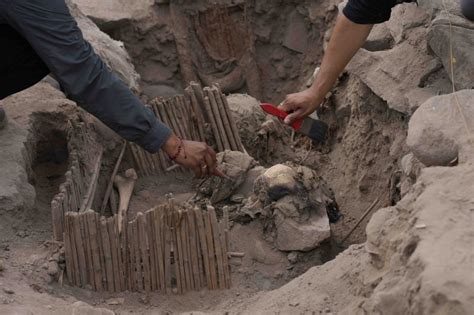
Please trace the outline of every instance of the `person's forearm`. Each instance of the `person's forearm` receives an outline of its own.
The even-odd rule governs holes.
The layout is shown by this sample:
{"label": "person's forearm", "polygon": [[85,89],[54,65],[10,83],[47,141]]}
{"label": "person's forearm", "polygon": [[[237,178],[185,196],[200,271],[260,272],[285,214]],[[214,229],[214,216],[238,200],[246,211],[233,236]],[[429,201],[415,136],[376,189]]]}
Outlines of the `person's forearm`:
{"label": "person's forearm", "polygon": [[318,74],[313,84],[310,88],[313,94],[315,104],[320,105],[327,94],[332,88],[338,77],[355,54],[362,46],[367,38],[373,26],[372,24],[357,24],[352,22],[341,13],[338,18],[326,51]]}

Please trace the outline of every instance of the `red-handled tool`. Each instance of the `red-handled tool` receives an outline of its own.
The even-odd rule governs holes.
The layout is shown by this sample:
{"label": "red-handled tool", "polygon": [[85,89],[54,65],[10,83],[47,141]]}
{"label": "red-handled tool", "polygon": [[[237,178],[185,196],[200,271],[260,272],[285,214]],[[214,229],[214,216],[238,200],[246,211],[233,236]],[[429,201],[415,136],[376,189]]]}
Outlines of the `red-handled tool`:
{"label": "red-handled tool", "polygon": [[[291,126],[295,131],[305,135],[315,141],[324,142],[327,134],[328,126],[325,122],[307,117],[302,119],[297,120],[292,123]],[[278,118],[283,121],[289,114],[276,106],[272,104],[267,103],[263,103],[259,106],[267,113]]]}

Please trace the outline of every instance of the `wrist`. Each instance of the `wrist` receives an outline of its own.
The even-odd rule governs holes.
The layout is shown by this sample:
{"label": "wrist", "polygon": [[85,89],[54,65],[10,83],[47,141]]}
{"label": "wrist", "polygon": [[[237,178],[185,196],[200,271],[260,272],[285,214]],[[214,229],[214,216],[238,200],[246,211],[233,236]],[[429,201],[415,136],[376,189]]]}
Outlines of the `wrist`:
{"label": "wrist", "polygon": [[171,157],[175,155],[178,151],[181,144],[181,139],[179,138],[174,134],[172,134],[165,143],[162,148],[165,153],[169,156]]}

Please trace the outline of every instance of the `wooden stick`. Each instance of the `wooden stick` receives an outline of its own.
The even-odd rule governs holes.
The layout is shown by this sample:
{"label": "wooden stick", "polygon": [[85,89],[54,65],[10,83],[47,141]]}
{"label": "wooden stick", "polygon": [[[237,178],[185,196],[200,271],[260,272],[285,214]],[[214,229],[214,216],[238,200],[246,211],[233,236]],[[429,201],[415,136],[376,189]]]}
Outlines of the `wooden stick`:
{"label": "wooden stick", "polygon": [[197,239],[195,222],[194,215],[194,211],[191,210],[186,212],[189,235],[189,242],[191,262],[191,266],[194,283],[194,290],[198,290],[202,287],[201,282],[201,278],[199,266],[197,247]]}
{"label": "wooden stick", "polygon": [[204,91],[209,99],[209,100],[211,107],[211,112],[214,117],[215,120],[217,125],[218,132],[223,144],[224,150],[231,150],[231,147],[228,139],[226,135],[225,129],[223,125],[223,122],[220,116],[216,101],[212,92],[211,89],[206,87]]}
{"label": "wooden stick", "polygon": [[[164,233],[164,245],[165,243],[164,250],[164,269],[165,281],[166,293],[170,294],[172,290],[171,281],[171,263],[170,258],[172,238],[173,233],[171,232],[170,228],[166,223],[163,217],[161,219],[161,223],[162,229]],[[176,274],[179,272],[176,268]],[[176,259],[175,261],[175,266],[176,264]]]}
{"label": "wooden stick", "polygon": [[146,221],[145,219],[148,243],[148,252],[150,264],[150,270],[151,290],[156,291],[159,287],[159,276],[158,269],[157,265],[158,263],[156,259],[157,257],[155,243],[156,245],[155,230],[155,221],[153,215],[154,211],[153,209],[145,212],[144,217],[145,215]]}
{"label": "wooden stick", "polygon": [[63,227],[61,223],[61,218],[63,214],[60,209],[59,202],[55,199],[53,199],[51,203],[51,209],[53,228],[53,235],[55,240],[58,241],[62,241],[63,239],[63,234],[64,232]]}
{"label": "wooden stick", "polygon": [[84,197],[80,208],[80,212],[82,212],[86,210],[91,208],[94,198],[96,191],[97,183],[100,172],[103,151],[101,148],[98,153],[98,154],[94,167],[87,191]]}
{"label": "wooden stick", "polygon": [[227,252],[227,256],[230,258],[234,257],[243,258],[245,255],[245,253],[241,252]]}
{"label": "wooden stick", "polygon": [[226,289],[224,270],[223,252],[223,248],[219,234],[219,228],[218,224],[215,210],[212,206],[208,206],[208,213],[210,217],[210,221],[212,229],[213,236],[217,263],[218,272],[219,276],[219,289]]}
{"label": "wooden stick", "polygon": [[137,149],[136,149],[134,144],[130,142],[129,143],[129,148],[132,155],[135,166],[138,171],[142,176],[146,175],[144,172],[144,167],[142,164],[138,155]]}
{"label": "wooden stick", "polygon": [[190,86],[185,89],[185,90],[189,97],[192,108],[192,113],[193,113],[192,117],[197,128],[199,135],[199,140],[204,142],[205,138],[205,133],[204,131],[205,121],[200,108],[198,104],[198,101],[194,92],[191,86]]}
{"label": "wooden stick", "polygon": [[77,244],[75,239],[76,235],[74,219],[72,213],[67,213],[68,221],[68,226],[70,231],[69,235],[70,239],[70,246],[71,250],[70,250],[72,258],[72,263],[74,270],[73,272],[74,276],[74,285],[80,287],[82,283],[81,282],[81,271],[79,261],[79,251],[76,244]]}
{"label": "wooden stick", "polygon": [[144,288],[147,294],[151,292],[151,283],[150,279],[151,275],[150,268],[150,255],[148,250],[149,244],[148,240],[146,226],[145,217],[141,211],[137,215],[137,222],[139,241],[140,247],[140,251],[142,263],[144,282]]}
{"label": "wooden stick", "polygon": [[205,275],[208,289],[212,289],[212,280],[210,268],[210,263],[209,250],[207,244],[207,235],[206,230],[204,225],[202,212],[198,207],[194,208],[194,212],[196,219],[196,224],[198,231],[200,241],[199,242],[202,255],[203,262]]}
{"label": "wooden stick", "polygon": [[174,212],[172,215],[173,219],[174,233],[174,239],[173,241],[174,245],[173,250],[174,248],[174,255],[176,266],[177,264],[176,274],[178,289],[178,293],[182,294],[186,289],[186,277],[184,269],[183,254],[181,238],[181,228],[177,217]]}
{"label": "wooden stick", "polygon": [[235,141],[239,147],[239,151],[243,152],[247,154],[247,152],[241,140],[240,134],[235,122],[235,120],[232,116],[228,102],[227,98],[223,93],[219,93],[221,94],[221,99],[224,106],[222,107],[224,108],[228,118],[232,131]]}
{"label": "wooden stick", "polygon": [[107,186],[103,201],[100,209],[100,213],[103,214],[107,205],[108,202],[113,189],[113,183],[115,176],[116,176],[122,161],[123,156],[125,152],[127,146],[127,142],[125,141],[124,141],[120,152],[116,162],[112,173]]}
{"label": "wooden stick", "polygon": [[112,293],[115,292],[114,276],[114,271],[112,257],[112,252],[110,244],[110,240],[107,225],[107,220],[103,216],[100,221],[100,231],[102,242],[104,254],[105,270],[106,280],[108,291]]}
{"label": "wooden stick", "polygon": [[120,244],[119,239],[120,241],[120,237],[117,231],[117,226],[115,225],[116,217],[111,217],[107,219],[107,228],[110,241],[110,247],[112,256],[112,260],[113,274],[115,292],[120,292],[124,290],[121,285],[121,281],[124,276],[121,269]]}
{"label": "wooden stick", "polygon": [[[228,207],[224,207],[223,210],[223,215],[224,235],[224,239],[223,243],[224,247],[224,255],[223,255],[226,266],[225,266],[228,277],[227,280],[227,287],[228,289],[232,286],[231,273],[229,261],[230,255],[230,246],[229,233],[230,229],[229,218],[229,214]],[[244,253],[240,253],[238,254],[242,254]]]}
{"label": "wooden stick", "polygon": [[211,125],[214,137],[216,141],[216,144],[218,152],[220,152],[224,151],[224,147],[216,121],[213,114],[212,113],[211,104],[209,99],[206,95],[206,97],[204,97],[204,103],[209,114],[209,118]]}
{"label": "wooden stick", "polygon": [[135,268],[136,270],[136,264],[135,243],[133,237],[134,233],[133,232],[133,222],[129,222],[127,225],[127,231],[128,251],[128,255],[130,259],[129,263],[129,267],[128,271],[129,275],[129,287],[131,287],[131,291],[138,291],[137,282],[138,281],[136,275]]}
{"label": "wooden stick", "polygon": [[[160,150],[159,153],[159,158],[162,169],[165,170],[169,165],[168,160],[162,150]],[[158,105],[159,103],[155,100],[152,105],[156,116],[160,121],[164,122],[164,120],[160,113],[158,109]]]}
{"label": "wooden stick", "polygon": [[193,290],[194,288],[193,286],[192,271],[189,258],[189,246],[188,237],[186,217],[185,211],[182,212],[182,217],[180,225],[181,227],[181,238],[183,253],[183,260],[186,279],[186,286],[189,291]]}
{"label": "wooden stick", "polygon": [[74,266],[73,250],[71,242],[71,236],[73,232],[70,227],[70,216],[66,214],[65,219],[65,224],[64,243],[65,255],[66,269],[68,281],[71,286],[76,285],[76,276]]}
{"label": "wooden stick", "polygon": [[132,226],[133,228],[133,234],[132,236],[134,244],[135,254],[135,270],[137,282],[137,290],[139,291],[143,291],[144,289],[143,280],[142,267],[140,251],[140,247],[138,233],[138,223],[137,219],[135,219]]}
{"label": "wooden stick", "polygon": [[204,101],[204,94],[202,88],[202,87],[199,83],[195,82],[190,82],[190,86],[192,89],[197,100],[197,104],[200,109],[200,113],[203,115],[204,121],[210,122],[210,112],[207,111],[207,108]]}
{"label": "wooden stick", "polygon": [[208,211],[202,216],[204,217],[206,232],[206,237],[208,249],[209,262],[210,266],[210,270],[212,282],[212,289],[217,289],[218,287],[218,282],[216,268],[216,257],[214,247],[213,233],[212,230],[210,215],[209,211]]}
{"label": "wooden stick", "polygon": [[378,202],[379,201],[379,197],[377,197],[374,201],[367,209],[361,217],[356,223],[353,227],[347,234],[340,243],[341,244],[343,244],[350,236],[360,224],[374,208]]}
{"label": "wooden stick", "polygon": [[223,221],[222,221],[218,223],[219,229],[219,234],[222,247],[222,256],[224,272],[224,281],[226,289],[230,289],[231,284],[230,277],[229,262],[228,253],[225,245],[226,239],[225,230],[225,226]]}
{"label": "wooden stick", "polygon": [[177,106],[179,106],[178,99],[177,97],[174,97],[168,101],[167,104],[167,108],[166,108],[170,116],[174,121],[177,128],[177,133],[183,138],[188,138],[185,132],[185,129],[183,124],[180,118],[179,112],[177,110]]}
{"label": "wooden stick", "polygon": [[110,195],[109,202],[110,200],[110,207],[114,216],[118,213],[118,202],[117,195],[116,191],[112,188]]}
{"label": "wooden stick", "polygon": [[91,242],[91,246],[92,258],[94,269],[95,288],[99,291],[103,290],[102,281],[102,267],[100,262],[99,243],[98,245],[99,239],[97,230],[98,220],[98,214],[92,210],[88,210],[85,214],[87,218]]}
{"label": "wooden stick", "polygon": [[127,225],[126,224],[122,234],[118,234],[118,220],[117,216],[114,216],[113,219],[114,230],[114,234],[118,241],[118,259],[120,276],[120,290],[123,291],[127,290],[128,286],[127,287],[128,276],[127,267],[128,263],[127,250],[127,243],[126,239],[127,229]]}
{"label": "wooden stick", "polygon": [[158,109],[161,109],[161,115],[166,117],[166,119],[169,123],[169,125],[172,129],[178,136],[182,137],[182,135],[179,127],[176,120],[175,119],[171,114],[170,107],[171,106],[169,101],[165,100],[163,102],[163,106],[160,108]]}
{"label": "wooden stick", "polygon": [[79,213],[78,219],[80,223],[81,235],[77,240],[84,243],[84,251],[85,261],[87,273],[87,284],[91,286],[93,290],[96,290],[95,283],[94,273],[94,269],[92,257],[90,233],[89,234],[87,219],[84,213]]}
{"label": "wooden stick", "polygon": [[75,247],[77,251],[78,261],[78,267],[79,271],[80,283],[81,287],[85,288],[88,282],[88,273],[86,267],[86,258],[83,240],[81,230],[82,230],[81,226],[80,217],[77,213],[70,213],[74,229],[74,235]]}
{"label": "wooden stick", "polygon": [[164,239],[163,234],[164,236],[163,226],[161,218],[161,214],[157,209],[152,212],[153,216],[155,229],[154,232],[154,245],[155,249],[156,261],[158,269],[157,276],[159,280],[159,289],[164,292],[166,292],[165,272],[164,251]]}
{"label": "wooden stick", "polygon": [[237,144],[231,127],[229,119],[227,115],[226,110],[221,98],[221,94],[219,89],[215,86],[209,91],[212,93],[217,104],[217,109],[225,130],[225,135],[226,133],[230,146],[231,150],[236,151],[240,151],[240,149]]}
{"label": "wooden stick", "polygon": [[186,105],[185,104],[185,98],[183,95],[179,95],[176,99],[177,101],[177,105],[175,109],[177,113],[179,119],[183,127],[184,132],[187,140],[188,139],[193,140],[197,140],[197,137],[193,137],[192,130],[192,120],[191,118],[192,108],[185,109]]}

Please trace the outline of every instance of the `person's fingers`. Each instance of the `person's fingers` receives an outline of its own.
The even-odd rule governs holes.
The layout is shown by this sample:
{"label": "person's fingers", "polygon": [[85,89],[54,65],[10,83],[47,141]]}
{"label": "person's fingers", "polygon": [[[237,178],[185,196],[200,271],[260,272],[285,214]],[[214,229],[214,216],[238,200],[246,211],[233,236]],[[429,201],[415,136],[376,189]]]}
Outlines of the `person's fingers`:
{"label": "person's fingers", "polygon": [[197,167],[193,167],[192,169],[195,174],[196,178],[202,178],[202,170],[200,166],[195,166]]}
{"label": "person's fingers", "polygon": [[206,168],[207,174],[205,175],[210,175],[214,173],[216,168],[216,164],[214,159],[212,158],[210,154],[206,154],[205,157]]}
{"label": "person's fingers", "polygon": [[282,110],[288,112],[292,110],[293,108],[292,104],[291,97],[290,95],[287,95],[285,99],[278,107]]}
{"label": "person's fingers", "polygon": [[207,151],[210,155],[212,159],[214,162],[215,163],[217,162],[216,153],[210,146],[207,146]]}
{"label": "person's fingers", "polygon": [[284,119],[284,123],[289,124],[291,124],[296,120],[302,117],[304,111],[301,109],[299,109],[291,113]]}

